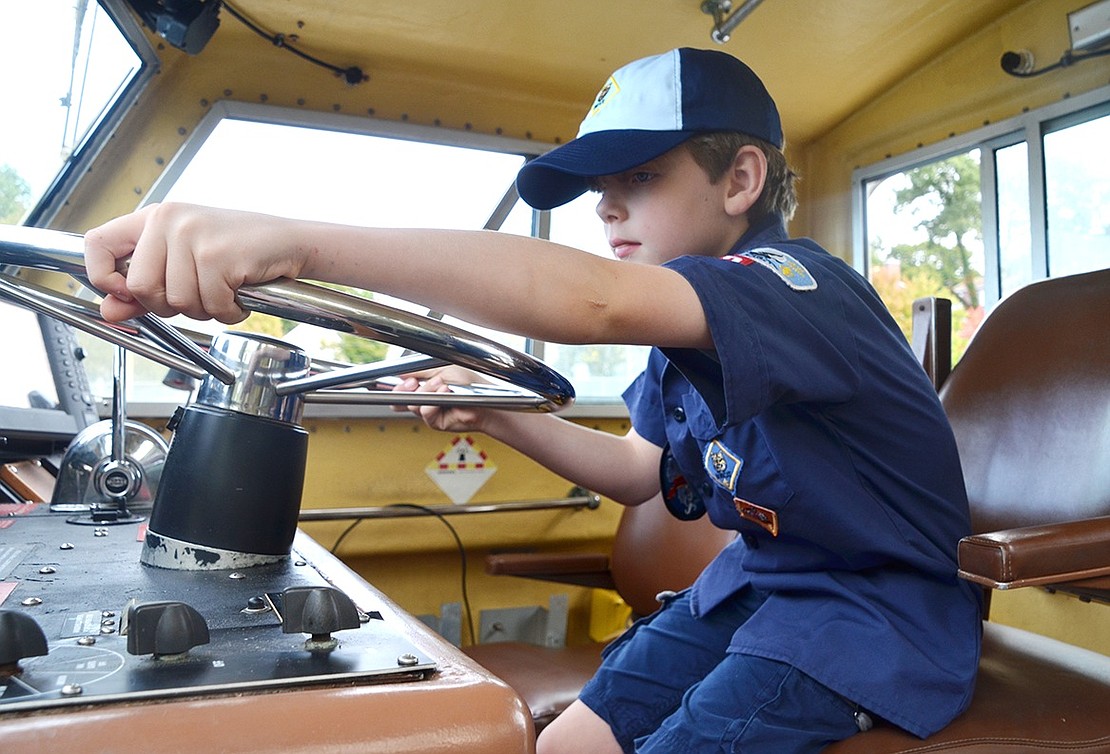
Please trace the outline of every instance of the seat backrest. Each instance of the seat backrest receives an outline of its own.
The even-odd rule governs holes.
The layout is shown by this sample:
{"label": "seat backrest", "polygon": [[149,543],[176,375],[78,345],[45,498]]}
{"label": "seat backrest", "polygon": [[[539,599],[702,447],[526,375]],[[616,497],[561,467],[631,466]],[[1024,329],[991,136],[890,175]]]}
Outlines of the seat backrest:
{"label": "seat backrest", "polygon": [[659,607],[655,596],[665,590],[678,591],[689,586],[712,559],[736,536],[736,532],[716,528],[706,515],[694,521],[681,521],[670,514],[659,498],[624,510],[614,540],[611,561],[611,571],[618,592],[636,615],[646,615]]}
{"label": "seat backrest", "polygon": [[956,437],[976,532],[1110,515],[1110,269],[1030,284],[999,304],[984,322],[939,392]]}

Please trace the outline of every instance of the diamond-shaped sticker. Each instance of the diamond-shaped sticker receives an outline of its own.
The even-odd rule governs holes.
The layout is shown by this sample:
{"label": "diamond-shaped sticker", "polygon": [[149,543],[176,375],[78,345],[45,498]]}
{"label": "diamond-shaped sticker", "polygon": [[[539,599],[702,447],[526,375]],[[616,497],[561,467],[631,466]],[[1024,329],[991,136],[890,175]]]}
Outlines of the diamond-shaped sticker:
{"label": "diamond-shaped sticker", "polygon": [[496,471],[497,467],[488,458],[485,452],[478,448],[471,437],[456,436],[449,447],[440,453],[425,467],[425,471],[435,484],[456,504],[463,504],[469,501],[474,495]]}

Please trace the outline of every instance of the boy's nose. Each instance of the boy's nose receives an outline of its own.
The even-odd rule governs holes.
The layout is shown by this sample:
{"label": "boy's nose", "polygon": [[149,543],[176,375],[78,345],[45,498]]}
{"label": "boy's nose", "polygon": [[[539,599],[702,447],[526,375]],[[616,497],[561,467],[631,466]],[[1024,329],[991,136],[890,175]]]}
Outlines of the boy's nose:
{"label": "boy's nose", "polygon": [[596,212],[603,222],[609,223],[622,218],[624,210],[620,202],[615,199],[610,192],[603,192],[599,201],[596,207]]}

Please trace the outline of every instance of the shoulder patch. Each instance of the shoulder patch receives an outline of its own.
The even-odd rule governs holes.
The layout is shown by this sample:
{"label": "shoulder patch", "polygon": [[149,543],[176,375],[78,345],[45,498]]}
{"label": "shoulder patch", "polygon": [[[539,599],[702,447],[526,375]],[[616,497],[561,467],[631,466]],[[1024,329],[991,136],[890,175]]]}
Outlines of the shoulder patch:
{"label": "shoulder patch", "polygon": [[817,288],[817,282],[803,265],[795,258],[789,254],[772,248],[763,247],[732,255],[725,255],[722,259],[744,265],[758,264],[772,271],[792,289],[799,291],[813,290]]}

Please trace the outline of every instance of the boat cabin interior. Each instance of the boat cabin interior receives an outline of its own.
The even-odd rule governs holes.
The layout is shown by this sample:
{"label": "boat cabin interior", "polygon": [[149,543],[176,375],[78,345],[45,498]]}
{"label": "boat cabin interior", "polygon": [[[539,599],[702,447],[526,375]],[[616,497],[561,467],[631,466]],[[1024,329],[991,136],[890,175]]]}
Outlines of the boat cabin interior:
{"label": "boat cabin interior", "polygon": [[234,328],[179,317],[106,322],[83,266],[84,233],[109,219],[157,202],[187,202],[352,225],[473,229],[535,236],[610,256],[592,192],[550,212],[530,209],[518,196],[514,177],[525,162],[576,137],[580,120],[611,72],[627,62],[678,47],[721,50],[745,61],[763,80],[782,114],[786,158],[800,177],[790,236],[811,238],[866,276],[882,298],[932,380],[957,438],[975,533],[958,544],[960,576],[982,587],[989,606],[976,692],[969,711],[925,741],[884,722],[828,749],[831,753],[1110,751],[1110,320],[1110,0],[528,0],[332,0],[42,0],[0,5],[10,40],[0,50],[6,96],[0,131],[0,453],[0,747],[4,752],[200,750],[235,752],[534,752],[536,735],[573,701],[607,645],[668,593],[684,589],[736,533],[672,516],[658,499],[631,509],[563,478],[490,436],[430,430],[391,389],[398,374],[457,362],[491,381],[456,387],[442,401],[547,413],[618,435],[632,427],[621,393],[644,367],[647,347],[549,343],[491,330],[375,292],[284,279],[243,288],[239,301],[251,316]]}

